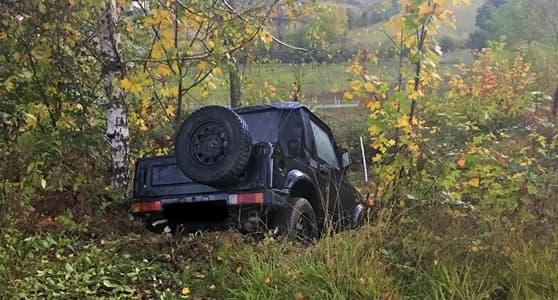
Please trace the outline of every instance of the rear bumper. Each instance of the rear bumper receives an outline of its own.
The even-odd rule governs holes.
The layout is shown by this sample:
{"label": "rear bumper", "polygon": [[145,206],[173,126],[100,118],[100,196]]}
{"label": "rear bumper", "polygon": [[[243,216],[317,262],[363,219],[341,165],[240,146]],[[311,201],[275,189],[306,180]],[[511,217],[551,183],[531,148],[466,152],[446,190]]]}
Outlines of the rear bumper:
{"label": "rear bumper", "polygon": [[[177,196],[158,199],[144,199],[136,201],[132,204],[134,214],[144,219],[148,224],[162,226],[173,224],[184,224],[187,230],[208,230],[229,228],[233,227],[246,231],[255,231],[268,224],[268,219],[272,216],[273,211],[287,205],[288,191],[270,189],[234,193],[225,192],[206,194]],[[159,208],[151,211],[139,211],[135,209],[140,206]],[[161,203],[159,205],[149,203]]]}

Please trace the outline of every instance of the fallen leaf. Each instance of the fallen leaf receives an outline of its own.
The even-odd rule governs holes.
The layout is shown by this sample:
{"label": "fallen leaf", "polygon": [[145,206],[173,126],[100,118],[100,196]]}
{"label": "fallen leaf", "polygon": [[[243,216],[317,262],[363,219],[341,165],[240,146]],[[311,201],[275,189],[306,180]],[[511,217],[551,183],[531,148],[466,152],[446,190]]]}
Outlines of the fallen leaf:
{"label": "fallen leaf", "polygon": [[480,187],[480,178],[476,177],[475,178],[471,178],[468,182],[469,185],[476,188]]}
{"label": "fallen leaf", "polygon": [[466,162],[464,158],[461,158],[461,159],[457,161],[457,166],[458,164],[459,168],[464,168],[466,163]]}
{"label": "fallen leaf", "polygon": [[182,295],[185,295],[186,296],[190,294],[190,289],[188,287],[184,287],[181,291]]}

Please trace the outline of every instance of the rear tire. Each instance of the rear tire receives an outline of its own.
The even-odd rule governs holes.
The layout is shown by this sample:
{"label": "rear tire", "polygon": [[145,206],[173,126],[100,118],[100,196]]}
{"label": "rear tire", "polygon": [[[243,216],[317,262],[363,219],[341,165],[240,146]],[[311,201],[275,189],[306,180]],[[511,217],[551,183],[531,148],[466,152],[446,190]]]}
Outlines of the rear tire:
{"label": "rear tire", "polygon": [[282,209],[276,212],[273,218],[273,227],[278,229],[279,233],[286,236],[290,239],[306,243],[310,243],[318,237],[317,219],[313,208],[309,201],[303,198],[290,198],[288,207]]}

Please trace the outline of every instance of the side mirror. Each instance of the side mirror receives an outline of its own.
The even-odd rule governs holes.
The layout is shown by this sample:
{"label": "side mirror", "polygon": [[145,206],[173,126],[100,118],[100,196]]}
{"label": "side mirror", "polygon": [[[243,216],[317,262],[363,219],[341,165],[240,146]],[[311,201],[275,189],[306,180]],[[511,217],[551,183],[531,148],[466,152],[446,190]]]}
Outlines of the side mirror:
{"label": "side mirror", "polygon": [[344,151],[342,155],[342,165],[343,169],[345,169],[349,167],[352,163],[352,161],[350,155],[348,151]]}

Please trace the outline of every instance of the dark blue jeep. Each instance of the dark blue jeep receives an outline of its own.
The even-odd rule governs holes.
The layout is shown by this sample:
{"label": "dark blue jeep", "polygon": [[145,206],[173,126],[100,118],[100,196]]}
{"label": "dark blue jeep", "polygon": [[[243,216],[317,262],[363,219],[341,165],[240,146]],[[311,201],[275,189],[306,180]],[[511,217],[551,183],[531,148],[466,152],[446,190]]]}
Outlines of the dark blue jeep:
{"label": "dark blue jeep", "polygon": [[135,172],[133,213],[143,217],[149,230],[160,233],[165,226],[173,229],[182,224],[187,231],[202,229],[235,227],[247,232],[276,228],[281,233],[295,237],[316,238],[328,224],[338,228],[356,226],[363,214],[360,195],[347,179],[346,173],[350,160],[348,152],[343,152],[337,147],[330,128],[306,107],[297,103],[268,104],[230,109],[219,106],[208,106],[195,111],[182,125],[175,139],[175,155],[144,158],[138,161]]}

